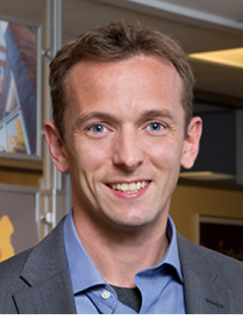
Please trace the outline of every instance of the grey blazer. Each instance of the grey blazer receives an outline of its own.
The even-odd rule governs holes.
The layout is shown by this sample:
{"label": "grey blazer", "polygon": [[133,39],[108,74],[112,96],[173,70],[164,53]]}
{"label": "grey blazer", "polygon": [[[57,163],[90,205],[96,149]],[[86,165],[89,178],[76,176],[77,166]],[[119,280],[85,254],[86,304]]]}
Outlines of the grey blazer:
{"label": "grey blazer", "polygon": [[[0,313],[76,313],[76,309],[72,289],[71,281],[64,248],[62,222],[41,242],[34,248],[21,253],[6,261],[0,264]],[[178,234],[178,241],[179,251],[184,279],[185,300],[187,313],[243,313],[243,263],[237,261],[191,243]]]}

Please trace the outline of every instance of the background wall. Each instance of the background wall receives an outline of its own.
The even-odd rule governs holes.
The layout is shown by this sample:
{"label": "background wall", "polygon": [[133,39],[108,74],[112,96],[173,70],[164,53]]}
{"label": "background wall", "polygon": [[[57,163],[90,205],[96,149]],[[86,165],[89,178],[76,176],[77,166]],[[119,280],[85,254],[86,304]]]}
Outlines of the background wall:
{"label": "background wall", "polygon": [[193,242],[197,242],[197,214],[203,215],[230,218],[236,218],[243,219],[243,188],[239,188],[239,190],[232,190],[223,188],[202,187],[193,185],[193,180],[191,185],[178,185],[173,195],[172,200],[170,214],[174,221],[178,231],[189,240]]}
{"label": "background wall", "polygon": [[42,162],[36,161],[20,160],[0,158],[0,183],[3,184],[22,185],[24,186],[39,187],[39,180],[43,177],[42,166]]}

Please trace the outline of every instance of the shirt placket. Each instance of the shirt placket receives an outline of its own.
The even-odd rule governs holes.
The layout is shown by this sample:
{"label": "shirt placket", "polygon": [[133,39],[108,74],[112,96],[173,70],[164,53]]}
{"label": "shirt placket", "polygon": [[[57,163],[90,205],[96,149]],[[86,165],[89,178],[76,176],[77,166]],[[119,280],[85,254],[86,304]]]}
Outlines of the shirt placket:
{"label": "shirt placket", "polygon": [[119,301],[116,294],[113,289],[109,286],[104,286],[103,288],[95,289],[88,290],[84,293],[96,307],[98,312],[104,314],[136,314],[136,312],[132,309]]}
{"label": "shirt placket", "polygon": [[114,311],[116,307],[117,303],[117,299],[116,295],[111,288],[107,286],[102,286],[104,287],[95,288],[86,291],[85,294],[92,302],[96,307],[100,313],[105,314],[112,314]]}

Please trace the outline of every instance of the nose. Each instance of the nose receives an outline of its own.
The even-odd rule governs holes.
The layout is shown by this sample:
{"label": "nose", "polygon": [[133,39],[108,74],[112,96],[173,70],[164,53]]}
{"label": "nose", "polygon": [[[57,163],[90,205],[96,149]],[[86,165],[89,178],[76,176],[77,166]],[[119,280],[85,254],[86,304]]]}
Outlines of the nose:
{"label": "nose", "polygon": [[139,136],[136,131],[131,127],[129,128],[125,128],[117,135],[113,149],[113,162],[116,166],[128,171],[134,171],[138,166],[142,164],[143,160],[143,152],[140,141]]}

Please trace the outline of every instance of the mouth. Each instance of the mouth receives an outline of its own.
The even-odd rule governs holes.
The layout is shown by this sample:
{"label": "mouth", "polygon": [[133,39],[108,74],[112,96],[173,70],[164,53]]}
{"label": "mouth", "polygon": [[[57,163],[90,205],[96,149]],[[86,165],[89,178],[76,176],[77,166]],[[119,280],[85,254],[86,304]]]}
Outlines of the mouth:
{"label": "mouth", "polygon": [[129,183],[123,183],[107,184],[111,189],[122,192],[128,194],[133,194],[137,192],[138,192],[147,186],[151,181],[147,181],[146,180],[142,181],[138,181]]}

